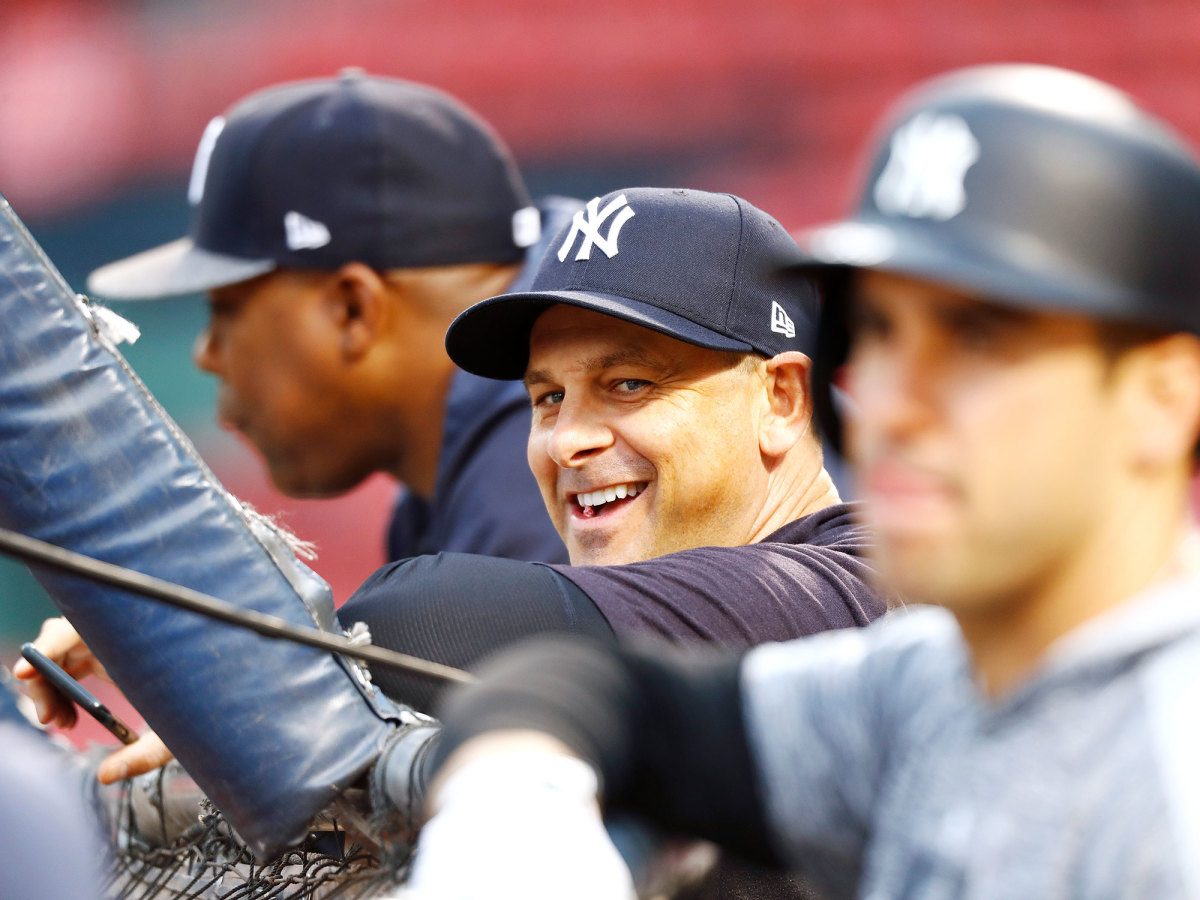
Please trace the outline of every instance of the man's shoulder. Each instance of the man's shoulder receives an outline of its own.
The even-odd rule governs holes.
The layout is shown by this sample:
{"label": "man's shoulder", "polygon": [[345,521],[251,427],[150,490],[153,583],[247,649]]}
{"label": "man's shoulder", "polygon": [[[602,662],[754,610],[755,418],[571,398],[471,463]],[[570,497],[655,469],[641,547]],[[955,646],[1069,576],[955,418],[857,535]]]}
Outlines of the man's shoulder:
{"label": "man's shoulder", "polygon": [[824,510],[812,521],[798,520],[760,542],[734,547],[711,546],[686,549],[644,561],[612,566],[555,567],[592,599],[618,631],[651,629],[675,637],[696,637],[743,646],[770,640],[784,640],[824,630],[866,624],[883,613],[887,606],[872,587],[872,574],[863,552],[867,545],[848,508]]}
{"label": "man's shoulder", "polygon": [[798,640],[773,644],[757,649],[754,654],[762,659],[756,664],[766,671],[790,668],[795,660],[803,660],[810,648],[821,647],[830,642],[856,645],[856,652],[834,651],[836,655],[865,662],[872,660],[892,660],[901,668],[914,665],[913,661],[922,658],[936,661],[935,668],[958,672],[966,671],[966,651],[961,631],[953,615],[944,608],[918,604],[895,608],[865,629],[842,630],[834,634],[806,637]]}
{"label": "man's shoulder", "polygon": [[789,522],[758,543],[772,549],[771,545],[800,545],[826,547],[857,555],[864,553],[870,547],[869,532],[860,520],[860,503],[842,502],[827,507]]}
{"label": "man's shoulder", "polygon": [[537,241],[526,249],[525,260],[521,270],[505,293],[514,293],[528,290],[545,255],[554,236],[583,206],[583,201],[570,197],[558,195],[546,195],[538,198],[535,203],[540,219],[540,233]]}
{"label": "man's shoulder", "polygon": [[[867,578],[871,572],[864,558],[869,546],[867,529],[857,521],[855,506],[851,504],[838,504],[790,522],[758,542],[733,546],[705,546],[683,549],[650,559],[617,566],[568,567],[565,572],[589,570],[618,577],[623,573],[639,576],[654,577],[677,570],[703,572],[717,583],[746,574],[757,577],[777,566],[783,572],[813,570],[815,560],[822,559],[836,568],[845,568],[857,578]],[[817,568],[823,576],[827,570],[822,566]]]}
{"label": "man's shoulder", "polygon": [[615,580],[668,578],[664,585],[681,580],[719,590],[747,579],[795,579],[790,585],[784,581],[779,588],[812,587],[812,577],[824,582],[832,576],[840,581],[865,582],[872,573],[864,557],[869,545],[865,528],[858,522],[853,504],[838,504],[790,522],[758,542],[734,546],[706,546],[684,549],[650,559],[616,566],[563,567],[564,574],[573,579],[581,572]]}
{"label": "man's shoulder", "polygon": [[474,469],[482,469],[490,477],[498,472],[516,471],[518,480],[532,482],[532,474],[526,480],[525,446],[529,425],[529,402],[522,383],[483,378],[461,370],[456,372],[446,402],[441,446],[433,505],[440,508],[457,484]]}
{"label": "man's shoulder", "polygon": [[969,654],[956,621],[944,608],[917,606],[895,609],[864,628],[836,630],[754,648],[745,658],[741,675],[747,690],[781,709],[792,705],[803,690],[829,699],[830,715],[836,715],[843,695],[839,685],[862,702],[870,694],[876,707],[897,713],[890,720],[911,735],[917,732],[937,733],[945,722],[948,711],[972,708],[976,695],[970,672]]}
{"label": "man's shoulder", "polygon": [[[1200,846],[1200,767],[1196,764],[1200,756],[1200,730],[1195,713],[1196,698],[1200,695],[1200,633],[1193,631],[1160,650],[1140,674],[1149,743],[1152,749],[1149,759],[1157,770],[1153,778],[1149,772],[1143,772],[1140,781],[1143,786],[1152,781],[1158,784],[1164,807],[1164,818],[1169,820],[1176,846],[1194,848]],[[1180,857],[1181,875],[1192,892],[1200,890],[1200,858],[1193,852]]]}
{"label": "man's shoulder", "polygon": [[445,408],[447,422],[479,421],[498,411],[527,412],[528,398],[521,381],[505,381],[481,377],[462,370],[456,370],[447,397]]}
{"label": "man's shoulder", "polygon": [[558,562],[567,560],[564,546],[545,510],[536,484],[526,462],[526,443],[529,427],[529,403],[521,383],[482,378],[463,371],[456,372],[447,401],[434,497],[426,501],[404,491],[394,508],[387,547],[390,559],[449,550],[533,561]]}

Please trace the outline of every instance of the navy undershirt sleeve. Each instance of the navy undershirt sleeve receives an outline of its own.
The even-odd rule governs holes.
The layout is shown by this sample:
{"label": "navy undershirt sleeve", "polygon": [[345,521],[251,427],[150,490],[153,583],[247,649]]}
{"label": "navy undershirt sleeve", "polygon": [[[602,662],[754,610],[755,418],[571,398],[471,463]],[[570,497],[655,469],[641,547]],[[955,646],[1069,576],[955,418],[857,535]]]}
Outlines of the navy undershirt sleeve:
{"label": "navy undershirt sleeve", "polygon": [[778,867],[743,720],[743,707],[739,685],[740,655],[692,650],[687,656],[669,647],[623,648],[587,640],[541,637],[496,657],[480,670],[483,682],[450,692],[436,710],[445,727],[432,764],[437,768],[457,746],[484,732],[514,728],[539,730],[558,738],[598,769],[607,810],[629,812],[670,832],[712,840],[754,862]]}
{"label": "navy undershirt sleeve", "polygon": [[770,641],[782,641],[831,629],[865,625],[883,613],[887,605],[873,588],[868,556],[869,538],[849,504],[837,504],[793,521],[757,543],[734,547],[696,547],[637,562],[611,566],[553,566],[590,596],[618,634],[654,634],[676,643],[718,644],[735,650]]}
{"label": "navy undershirt sleeve", "polygon": [[[497,649],[532,635],[547,632],[569,632],[609,641],[616,640],[606,619],[578,586],[548,567],[514,560],[453,553],[443,553],[390,563],[375,572],[338,610],[339,620],[347,629],[357,622],[367,623],[375,644],[411,655],[462,668],[470,668]],[[388,696],[426,712],[444,684],[428,678],[377,665],[372,667],[372,678]]]}

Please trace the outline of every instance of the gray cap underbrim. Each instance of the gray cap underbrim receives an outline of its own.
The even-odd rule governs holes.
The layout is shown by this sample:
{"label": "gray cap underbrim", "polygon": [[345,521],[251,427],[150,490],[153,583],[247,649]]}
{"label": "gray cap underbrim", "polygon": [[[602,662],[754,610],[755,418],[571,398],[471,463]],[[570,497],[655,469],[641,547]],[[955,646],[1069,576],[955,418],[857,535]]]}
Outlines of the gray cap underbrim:
{"label": "gray cap underbrim", "polygon": [[802,273],[825,281],[825,303],[838,300],[841,290],[828,284],[828,276],[839,271],[876,270],[928,281],[966,294],[977,295],[1006,306],[1120,319],[1136,308],[1142,321],[1154,322],[1154,297],[1139,298],[1115,279],[1107,279],[1065,261],[1042,243],[1020,233],[1012,234],[998,228],[977,231],[984,239],[975,238],[967,227],[957,234],[924,221],[891,221],[864,216],[826,224],[794,235],[808,258],[795,268]]}
{"label": "gray cap underbrim", "polygon": [[98,268],[89,275],[87,281],[88,293],[119,300],[146,300],[192,294],[230,285],[262,275],[277,268],[277,262],[267,259],[247,259],[215,253],[196,247],[190,238],[185,237]]}

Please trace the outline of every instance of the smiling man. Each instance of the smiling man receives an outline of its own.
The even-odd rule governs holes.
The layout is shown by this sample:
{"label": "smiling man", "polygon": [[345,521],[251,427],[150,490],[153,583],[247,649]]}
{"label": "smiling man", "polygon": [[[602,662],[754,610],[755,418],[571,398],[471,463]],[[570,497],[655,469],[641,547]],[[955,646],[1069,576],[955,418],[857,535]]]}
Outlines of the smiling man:
{"label": "smiling man", "polygon": [[[507,644],[540,632],[567,632],[603,640],[649,638],[741,648],[830,629],[866,625],[886,607],[872,586],[865,534],[823,467],[821,442],[813,427],[809,371],[818,311],[812,284],[788,271],[801,259],[798,245],[773,218],[737,197],[694,191],[636,188],[598,198],[554,236],[529,290],[486,299],[456,318],[445,340],[450,356],[466,373],[524,382],[533,414],[526,452],[546,509],[568,549],[572,565],[549,565],[458,553],[426,554],[378,569],[337,613],[346,628],[366,622],[375,644],[465,668]],[[698,897],[807,897],[800,881],[724,863],[696,888]],[[150,733],[113,754],[100,770],[106,780],[144,772],[169,760],[170,752]],[[78,673],[95,670],[95,660],[62,618],[48,621],[37,643],[43,651]],[[440,684],[395,670],[376,667],[373,680],[392,698],[430,710]],[[22,662],[15,672],[30,681],[43,721],[65,721],[65,704]]]}
{"label": "smiling man", "polygon": [[[337,612],[346,628],[364,621],[377,645],[465,668],[504,645],[539,632],[569,632],[603,639],[646,637],[740,648],[829,629],[866,625],[887,608],[872,586],[865,533],[822,465],[822,447],[813,427],[809,373],[818,305],[811,283],[789,271],[801,258],[799,248],[777,221],[738,197],[694,191],[638,187],[597,199],[555,234],[528,291],[488,298],[457,317],[446,338],[448,354],[464,371],[489,378],[525,380],[533,415],[526,451],[542,498],[574,565],[541,564],[457,552],[418,556],[386,565],[373,574]],[[77,674],[94,671],[97,662],[63,619],[44,625],[38,648]],[[147,771],[170,757],[149,734],[111,757],[101,770],[106,780]],[[421,677],[378,667],[373,679],[391,697],[426,711],[441,685]],[[42,721],[70,724],[73,709],[21,661],[14,671],[30,682]]]}
{"label": "smiling man", "polygon": [[[446,335],[446,350],[461,369],[487,378],[523,380],[534,412],[526,452],[546,508],[568,550],[572,565],[523,564],[448,553],[389,564],[374,574],[338,612],[344,624],[366,621],[377,643],[454,665],[469,666],[484,654],[534,631],[559,630],[610,638],[637,635],[738,647],[869,622],[886,608],[869,584],[865,536],[823,467],[821,442],[813,426],[809,368],[818,307],[812,285],[788,270],[802,258],[795,242],[773,218],[735,196],[664,188],[633,188],[596,198],[555,235],[529,290],[490,297],[458,316]],[[375,678],[391,695],[424,707],[433,687],[401,672],[379,671]]]}
{"label": "smiling man", "polygon": [[[466,668],[505,645],[536,633],[567,632],[611,642],[647,638],[736,648],[869,623],[887,607],[871,585],[865,534],[822,465],[822,444],[813,427],[809,371],[818,311],[813,285],[790,270],[801,260],[799,247],[776,220],[738,197],[687,190],[635,188],[594,199],[553,237],[529,289],[483,300],[457,317],[445,338],[449,355],[465,372],[494,379],[524,380],[533,414],[526,452],[542,498],[574,564],[553,565],[458,553],[418,556],[380,568],[337,612],[346,628],[364,621],[377,645]],[[798,880],[722,864],[698,888],[699,896],[779,898],[807,896]],[[96,661],[62,619],[49,621],[36,643],[74,672],[94,671]],[[171,758],[167,749],[150,734],[105,760],[104,779],[143,773]],[[440,684],[387,668],[375,668],[374,680],[391,698],[429,710]],[[43,721],[55,720],[66,705],[26,664],[18,663],[16,673],[29,680]]]}
{"label": "smiling man", "polygon": [[[905,898],[1183,898],[1200,896],[1200,738],[1195,709],[1200,682],[1200,539],[1190,503],[1200,425],[1200,168],[1195,151],[1118,90],[1076,73],[1036,66],[986,66],[943,75],[903,98],[886,119],[854,214],[806,234],[806,271],[822,280],[826,298],[813,388],[829,432],[842,438],[857,472],[881,580],[919,603],[870,627],[764,647],[718,662],[547,640],[495,661],[486,679],[445,708],[435,808],[417,853],[412,896],[423,899],[631,897],[630,879],[600,825],[600,803],[811,876],[833,896]],[[840,425],[828,386],[836,380],[853,399]]]}
{"label": "smiling man", "polygon": [[[530,366],[524,378],[534,411],[528,458],[547,506],[575,564],[606,564],[637,561],[695,545],[744,543],[782,527],[804,506],[833,496],[829,482],[812,471],[815,493],[777,496],[763,476],[753,412],[756,395],[746,387],[759,373],[736,354],[717,353],[588,309],[562,305],[546,310],[534,325],[530,337]],[[770,507],[766,522],[753,522],[764,506]],[[743,472],[747,477],[731,483],[728,472]],[[727,507],[728,515],[712,516],[711,509]]]}

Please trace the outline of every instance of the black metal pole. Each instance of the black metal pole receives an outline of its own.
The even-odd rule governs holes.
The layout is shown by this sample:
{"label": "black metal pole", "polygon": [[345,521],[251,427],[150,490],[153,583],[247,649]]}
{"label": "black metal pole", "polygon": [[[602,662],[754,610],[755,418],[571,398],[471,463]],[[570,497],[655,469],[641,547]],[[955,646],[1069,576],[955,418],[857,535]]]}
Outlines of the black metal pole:
{"label": "black metal pole", "polygon": [[277,617],[242,608],[228,602],[176,584],[109,563],[0,527],[0,551],[28,563],[38,564],[150,598],[230,624],[246,628],[266,637],[282,639],[446,681],[465,683],[476,681],[473,675],[460,669],[372,645],[357,645],[341,635],[295,625]]}

